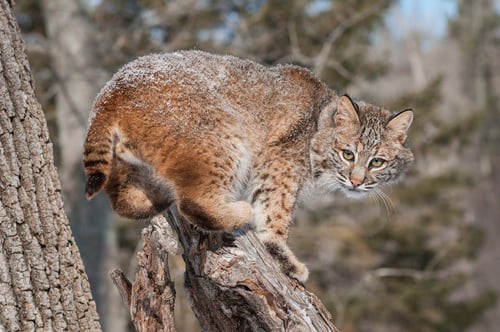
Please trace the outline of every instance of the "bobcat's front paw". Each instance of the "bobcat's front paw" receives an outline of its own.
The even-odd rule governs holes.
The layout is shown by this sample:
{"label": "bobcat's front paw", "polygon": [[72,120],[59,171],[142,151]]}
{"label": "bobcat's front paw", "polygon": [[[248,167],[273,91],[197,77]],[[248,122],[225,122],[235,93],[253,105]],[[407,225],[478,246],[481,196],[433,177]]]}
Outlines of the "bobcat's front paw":
{"label": "bobcat's front paw", "polygon": [[293,278],[298,280],[299,282],[304,283],[308,280],[309,274],[308,268],[303,264],[299,262],[296,266],[295,264],[293,268],[289,271],[285,271],[287,275],[288,275]]}
{"label": "bobcat's front paw", "polygon": [[307,281],[309,274],[307,267],[297,259],[286,243],[280,242],[264,242],[264,244],[269,253],[279,262],[282,271],[291,277],[303,283]]}

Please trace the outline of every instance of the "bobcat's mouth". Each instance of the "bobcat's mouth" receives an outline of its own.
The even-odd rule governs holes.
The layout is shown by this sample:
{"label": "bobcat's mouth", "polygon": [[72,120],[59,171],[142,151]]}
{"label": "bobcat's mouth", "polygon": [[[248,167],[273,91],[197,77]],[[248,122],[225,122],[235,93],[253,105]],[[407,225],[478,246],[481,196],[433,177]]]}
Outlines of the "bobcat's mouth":
{"label": "bobcat's mouth", "polygon": [[369,191],[361,186],[355,188],[355,187],[342,184],[341,189],[341,190],[347,197],[357,199],[361,199],[367,196]]}

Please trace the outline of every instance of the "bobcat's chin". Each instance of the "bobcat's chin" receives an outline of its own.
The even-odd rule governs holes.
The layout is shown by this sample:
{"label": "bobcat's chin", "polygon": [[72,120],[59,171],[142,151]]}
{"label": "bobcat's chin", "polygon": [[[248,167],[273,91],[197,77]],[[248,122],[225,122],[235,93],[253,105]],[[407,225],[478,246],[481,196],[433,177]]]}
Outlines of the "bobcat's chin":
{"label": "bobcat's chin", "polygon": [[362,199],[368,196],[369,192],[369,190],[358,188],[349,187],[344,185],[341,185],[341,191],[346,197],[354,199]]}

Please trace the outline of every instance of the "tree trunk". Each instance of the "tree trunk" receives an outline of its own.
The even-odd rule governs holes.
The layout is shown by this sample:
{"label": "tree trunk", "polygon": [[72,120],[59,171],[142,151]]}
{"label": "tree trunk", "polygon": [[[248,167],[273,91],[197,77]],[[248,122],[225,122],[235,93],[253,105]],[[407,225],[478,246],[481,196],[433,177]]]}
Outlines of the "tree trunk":
{"label": "tree trunk", "polygon": [[35,97],[32,78],[19,28],[13,14],[12,1],[0,0],[0,184],[0,331],[32,331],[36,330],[51,331],[99,331],[100,327],[95,305],[91,295],[88,281],[63,208],[60,183],[54,166],[52,149],[44,116],[40,106]]}
{"label": "tree trunk", "polygon": [[[239,231],[234,233],[209,233],[197,231],[192,225],[181,217],[173,210],[169,210],[167,219],[177,235],[184,252],[183,257],[186,264],[185,285],[192,304],[193,310],[199,321],[203,331],[301,331],[338,331],[334,326],[330,315],[315,295],[307,291],[304,286],[284,275],[252,230]],[[143,233],[145,242],[156,243],[145,247],[148,256],[161,252],[165,253],[174,251],[167,248],[178,242],[172,231],[162,231],[160,236],[148,232]],[[134,323],[139,318],[133,314],[141,303],[133,301],[129,287],[120,287],[123,297],[131,299],[129,305]],[[165,305],[157,307],[150,306],[151,311],[147,314],[152,317],[166,317],[165,312],[173,310],[168,301]],[[152,224],[154,229],[170,228],[165,221],[157,220]],[[148,289],[142,289],[141,293],[146,294],[158,293],[158,287],[151,284]],[[142,280],[140,271],[131,288],[145,284]],[[136,330],[141,331],[150,331],[159,329],[157,325],[149,325]],[[163,269],[167,271],[166,259],[163,259]],[[151,271],[150,276],[156,275],[157,271]],[[164,249],[150,250],[155,247]],[[158,308],[164,308],[161,313]],[[170,284],[162,281],[163,285]]]}
{"label": "tree trunk", "polygon": [[120,304],[120,299],[114,290],[108,277],[110,266],[118,260],[118,252],[115,229],[112,225],[112,213],[106,198],[103,194],[89,202],[84,195],[84,185],[85,179],[82,165],[83,143],[85,137],[88,117],[92,102],[107,78],[96,53],[97,45],[96,37],[98,33],[90,20],[84,0],[45,0],[40,2],[45,14],[52,71],[55,76],[57,90],[56,103],[59,148],[60,154],[59,172],[62,182],[65,205],[78,246],[85,264],[104,330],[109,331],[120,331],[125,329],[127,317]]}

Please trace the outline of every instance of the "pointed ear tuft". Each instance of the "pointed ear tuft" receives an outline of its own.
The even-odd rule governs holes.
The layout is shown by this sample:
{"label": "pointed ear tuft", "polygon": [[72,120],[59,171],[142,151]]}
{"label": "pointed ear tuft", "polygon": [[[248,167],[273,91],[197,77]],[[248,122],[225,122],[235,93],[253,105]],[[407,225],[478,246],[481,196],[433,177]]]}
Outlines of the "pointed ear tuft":
{"label": "pointed ear tuft", "polygon": [[336,112],[334,116],[334,120],[335,126],[342,126],[348,124],[360,125],[360,123],[357,111],[357,108],[355,104],[352,100],[348,95],[343,95],[338,99],[337,108]]}
{"label": "pointed ear tuft", "polygon": [[411,109],[406,109],[392,115],[386,127],[386,128],[394,133],[402,144],[406,141],[407,132],[413,120],[413,113]]}

